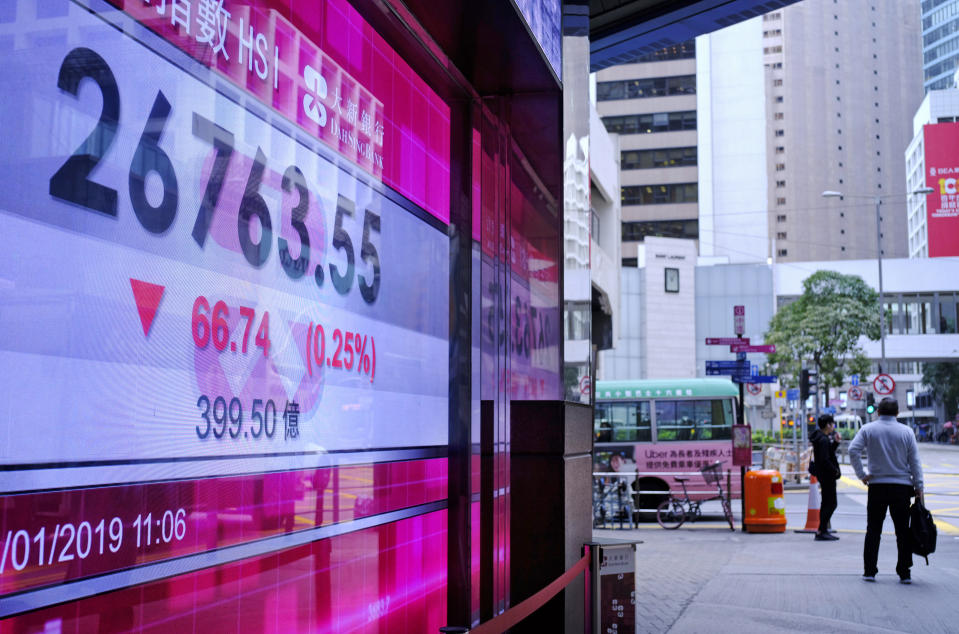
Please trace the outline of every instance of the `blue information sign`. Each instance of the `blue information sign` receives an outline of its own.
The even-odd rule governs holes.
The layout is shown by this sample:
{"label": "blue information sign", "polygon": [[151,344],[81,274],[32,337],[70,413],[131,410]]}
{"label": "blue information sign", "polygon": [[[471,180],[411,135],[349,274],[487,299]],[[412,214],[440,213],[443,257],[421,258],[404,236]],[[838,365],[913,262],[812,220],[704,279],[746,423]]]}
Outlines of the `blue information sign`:
{"label": "blue information sign", "polygon": [[787,391],[787,400],[796,401],[800,399],[800,392],[799,388],[788,388]]}
{"label": "blue information sign", "polygon": [[741,369],[745,369],[748,373],[750,365],[749,364],[734,360],[707,361],[705,362],[707,368],[720,368]]}
{"label": "blue information sign", "polygon": [[774,383],[778,380],[778,376],[772,375],[774,376],[758,375],[756,376],[739,374],[731,376],[731,381],[738,383]]}

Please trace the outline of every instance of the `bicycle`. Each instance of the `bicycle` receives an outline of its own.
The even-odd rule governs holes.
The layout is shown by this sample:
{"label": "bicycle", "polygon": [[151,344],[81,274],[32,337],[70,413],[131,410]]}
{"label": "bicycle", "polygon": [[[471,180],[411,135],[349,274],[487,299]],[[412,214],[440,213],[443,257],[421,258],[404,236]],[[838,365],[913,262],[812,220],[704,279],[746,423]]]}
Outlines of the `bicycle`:
{"label": "bicycle", "polygon": [[723,512],[731,530],[735,530],[730,501],[724,492],[721,483],[723,474],[721,461],[716,461],[711,464],[703,466],[700,471],[706,484],[716,484],[718,491],[718,495],[700,500],[690,500],[685,484],[690,478],[686,476],[677,476],[673,478],[683,486],[683,497],[671,496],[659,505],[656,512],[657,521],[662,528],[670,530],[678,529],[686,520],[695,521],[702,516],[701,506],[703,502],[720,499]]}

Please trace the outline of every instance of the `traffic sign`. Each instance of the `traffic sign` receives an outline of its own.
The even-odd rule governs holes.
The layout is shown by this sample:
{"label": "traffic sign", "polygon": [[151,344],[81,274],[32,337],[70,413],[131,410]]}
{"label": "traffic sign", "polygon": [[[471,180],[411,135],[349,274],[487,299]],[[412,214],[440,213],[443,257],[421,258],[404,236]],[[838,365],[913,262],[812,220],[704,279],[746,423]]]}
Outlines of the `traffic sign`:
{"label": "traffic sign", "polygon": [[750,365],[737,360],[706,360],[706,369],[722,369],[741,370],[746,373],[749,373]]}
{"label": "traffic sign", "polygon": [[873,386],[876,393],[882,395],[889,395],[893,393],[895,389],[895,381],[889,374],[878,374],[873,381]]}
{"label": "traffic sign", "polygon": [[734,306],[734,332],[738,335],[745,333],[745,306],[741,305]]}
{"label": "traffic sign", "polygon": [[775,353],[776,349],[774,344],[762,345],[753,345],[737,343],[733,344],[730,344],[730,352],[757,353],[764,353],[768,354]]}
{"label": "traffic sign", "polygon": [[741,338],[735,337],[729,337],[713,338],[707,337],[705,340],[706,345],[729,345],[744,344],[748,345],[750,343],[750,339],[745,337]]}
{"label": "traffic sign", "polygon": [[860,378],[858,374],[852,374],[854,375],[850,375],[850,384],[853,386],[858,386],[860,383]]}
{"label": "traffic sign", "polygon": [[731,376],[731,381],[738,383],[774,383],[778,380],[778,376],[767,376],[761,375],[757,376],[745,375],[735,375]]}
{"label": "traffic sign", "polygon": [[757,383],[749,383],[745,386],[748,392],[753,395],[759,395],[762,391],[762,386]]}
{"label": "traffic sign", "polygon": [[790,388],[786,390],[787,400],[792,401],[798,401],[800,398],[800,390],[797,388]]}
{"label": "traffic sign", "polygon": [[849,399],[858,401],[863,399],[863,391],[858,387],[854,386],[850,387],[847,393]]}
{"label": "traffic sign", "polygon": [[741,378],[745,383],[751,376],[748,372],[744,373],[734,369],[729,369],[707,368],[706,373],[707,376],[728,376]]}

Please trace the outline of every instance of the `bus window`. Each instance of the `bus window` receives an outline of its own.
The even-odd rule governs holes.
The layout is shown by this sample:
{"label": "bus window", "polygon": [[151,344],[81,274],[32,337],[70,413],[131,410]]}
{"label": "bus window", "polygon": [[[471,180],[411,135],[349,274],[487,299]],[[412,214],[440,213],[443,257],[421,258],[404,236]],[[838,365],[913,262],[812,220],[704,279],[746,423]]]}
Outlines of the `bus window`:
{"label": "bus window", "polygon": [[731,427],[734,419],[733,408],[733,401],[728,400],[717,400],[705,402],[709,404],[710,413],[709,418],[697,419],[700,420],[701,434],[698,439],[705,440],[731,440]]}
{"label": "bus window", "polygon": [[595,409],[595,426],[596,442],[621,442],[625,441],[642,442],[647,442],[651,440],[651,425],[650,406],[648,401],[640,402],[623,402],[597,403]]}
{"label": "bus window", "polygon": [[679,401],[659,400],[656,403],[657,441],[724,440],[731,440],[731,428],[733,417],[732,400],[683,400]]}

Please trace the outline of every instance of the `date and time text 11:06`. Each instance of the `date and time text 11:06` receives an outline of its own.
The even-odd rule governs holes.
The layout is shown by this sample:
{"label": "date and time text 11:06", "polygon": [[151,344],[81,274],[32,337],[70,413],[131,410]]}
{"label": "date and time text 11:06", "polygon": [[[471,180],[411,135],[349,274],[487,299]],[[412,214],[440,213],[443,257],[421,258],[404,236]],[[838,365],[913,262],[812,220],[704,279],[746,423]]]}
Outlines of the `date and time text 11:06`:
{"label": "date and time text 11:06", "polygon": [[[97,53],[87,47],[76,47],[66,55],[60,67],[57,85],[62,91],[78,98],[81,80],[92,79],[102,94],[102,107],[98,122],[84,141],[49,179],[49,194],[55,198],[110,216],[118,215],[118,190],[93,181],[90,177],[113,143],[119,129],[120,109],[120,90],[110,65]],[[159,143],[173,107],[161,90],[157,94],[131,162],[128,181],[131,206],[141,226],[152,234],[162,234],[171,227],[179,208],[179,186],[173,163]],[[331,247],[342,254],[346,266],[328,263],[329,277],[337,294],[347,295],[355,283],[366,304],[374,304],[379,293],[381,270],[379,254],[373,242],[373,233],[380,234],[380,215],[365,209],[359,258],[368,266],[369,275],[356,274],[355,248],[351,237],[344,227],[345,219],[354,215],[355,203],[342,195],[338,195]],[[272,250],[273,225],[266,201],[260,193],[268,159],[258,146],[249,172],[237,214],[237,237],[244,259],[253,267],[261,267],[268,259]],[[192,135],[212,145],[214,160],[191,233],[196,244],[203,249],[225,184],[227,170],[235,153],[235,138],[232,132],[194,112],[192,116]],[[281,267],[291,280],[301,279],[310,269],[310,234],[307,227],[310,193],[304,174],[296,165],[289,165],[283,173],[281,187],[284,193],[298,195],[298,203],[292,208],[291,226],[300,240],[299,257],[292,259],[287,239],[277,236]],[[162,184],[162,199],[155,206],[147,196],[147,178],[152,172]],[[318,287],[323,288],[325,275],[321,262],[313,268],[313,280]],[[259,242],[252,221],[255,215],[259,226]]]}
{"label": "date and time text 11:06", "polygon": [[186,510],[182,508],[174,510],[170,509],[156,515],[152,513],[138,514],[134,520],[126,522],[121,517],[103,518],[98,521],[62,522],[52,526],[41,526],[32,531],[26,529],[8,530],[3,538],[2,554],[0,554],[0,574],[9,571],[21,571],[29,566],[38,568],[112,554],[119,555],[134,542],[137,550],[172,544],[183,540],[187,533]]}

